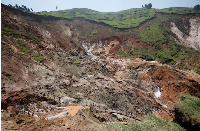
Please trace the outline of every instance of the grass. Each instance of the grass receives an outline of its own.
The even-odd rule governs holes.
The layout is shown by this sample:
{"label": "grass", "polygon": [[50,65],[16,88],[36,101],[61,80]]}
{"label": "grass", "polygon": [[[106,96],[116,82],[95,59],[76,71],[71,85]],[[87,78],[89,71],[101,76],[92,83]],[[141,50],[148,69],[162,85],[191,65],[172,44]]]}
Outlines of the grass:
{"label": "grass", "polygon": [[140,33],[139,35],[144,42],[159,43],[164,43],[168,40],[167,39],[164,35],[164,31],[161,27],[162,22],[166,21],[168,18],[161,15],[159,15],[156,19],[152,20],[150,24],[145,27]]}
{"label": "grass", "polygon": [[3,72],[3,75],[6,76],[10,76],[12,75],[6,72]]}
{"label": "grass", "polygon": [[135,27],[139,26],[139,24],[145,21],[154,17],[157,11],[158,12],[165,13],[184,14],[188,14],[196,12],[192,9],[194,8],[178,7],[171,7],[173,8],[159,9],[152,9],[138,8],[134,8],[117,12],[100,12],[85,8],[76,8],[69,10],[65,10],[46,12],[37,12],[36,14],[40,15],[44,15],[48,16],[49,15],[57,17],[61,17],[69,19],[78,18],[84,18],[90,20],[92,20],[98,22],[102,22],[114,27],[119,28],[128,28]]}
{"label": "grass", "polygon": [[132,58],[139,57],[148,61],[152,61],[154,60],[159,62],[163,64],[167,64],[172,65],[176,64],[177,67],[183,69],[188,69],[196,71],[198,73],[200,73],[199,63],[200,61],[200,52],[197,51],[191,48],[188,48],[181,45],[176,44],[174,41],[170,41],[169,45],[168,46],[170,47],[162,49],[162,47],[161,49],[162,44],[153,44],[154,48],[147,48],[149,47],[139,48],[136,49],[132,52],[126,53],[122,51],[119,50],[119,51],[118,55],[123,57]]}
{"label": "grass", "polygon": [[192,124],[198,124],[200,127],[200,98],[189,95],[182,95],[181,97],[181,101],[180,103],[176,103],[174,106],[176,111],[177,110],[183,114],[183,120],[190,121],[194,123]]}
{"label": "grass", "polygon": [[2,26],[1,32],[2,34],[11,35],[20,35],[21,33],[17,31],[10,30],[9,28],[3,28]]}
{"label": "grass", "polygon": [[45,59],[41,56],[33,56],[33,59],[38,62],[41,62]]}
{"label": "grass", "polygon": [[184,129],[179,125],[174,123],[168,123],[168,122],[157,117],[154,115],[150,114],[146,116],[142,122],[135,122],[129,125],[128,126],[129,129],[132,130],[137,130],[146,131],[150,130],[157,131],[182,131],[186,130]]}
{"label": "grass", "polygon": [[146,20],[154,17],[155,15],[155,10],[153,9],[148,9],[150,10],[139,8],[135,8],[127,10],[116,12],[98,12],[93,10],[81,8],[75,8],[77,9],[65,10],[58,11],[44,12],[38,12],[35,14],[42,15],[49,15],[57,17],[62,17],[70,19],[75,18],[84,18],[90,20],[92,20],[98,22],[103,22],[111,26],[119,28],[126,28],[137,27],[140,23],[145,21]]}
{"label": "grass", "polygon": [[17,47],[19,51],[18,55],[22,56],[25,55],[26,55],[31,52],[30,48],[27,43],[26,43],[23,41],[18,40],[16,43],[16,47]]}
{"label": "grass", "polygon": [[[110,124],[106,126],[101,126],[100,129],[96,129],[97,130],[114,131],[112,130],[123,131],[187,131],[180,126],[180,125],[173,123],[169,123],[166,121],[159,118],[154,115],[150,114],[149,114],[142,120],[144,121],[138,122],[134,122],[127,125],[124,125],[120,123]],[[94,129],[94,128],[90,130],[96,130]],[[91,129],[87,129],[89,130]]]}
{"label": "grass", "polygon": [[37,42],[41,41],[41,38],[32,34],[24,33],[14,30],[12,30],[8,28],[2,27],[1,30],[1,34],[14,37],[17,38],[23,37],[24,38],[32,40],[33,42]]}
{"label": "grass", "polygon": [[132,55],[130,54],[128,54],[120,50],[119,50],[117,55],[123,57],[132,57]]}
{"label": "grass", "polygon": [[182,7],[169,7],[171,8],[159,9],[155,10],[158,12],[167,13],[182,14],[187,14],[194,13],[196,12],[192,9],[194,8]]}

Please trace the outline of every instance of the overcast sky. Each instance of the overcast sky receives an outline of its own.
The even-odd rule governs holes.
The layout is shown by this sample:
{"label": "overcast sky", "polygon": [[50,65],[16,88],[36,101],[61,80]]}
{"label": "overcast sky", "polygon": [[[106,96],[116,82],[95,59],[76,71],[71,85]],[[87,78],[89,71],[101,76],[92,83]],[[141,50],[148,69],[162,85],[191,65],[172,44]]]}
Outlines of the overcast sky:
{"label": "overcast sky", "polygon": [[8,5],[9,4],[13,5],[17,4],[21,6],[22,5],[24,5],[28,7],[28,8],[32,8],[33,10],[37,12],[42,11],[52,11],[56,10],[56,6],[58,6],[58,10],[70,9],[75,8],[87,8],[92,9],[97,11],[106,12],[114,12],[128,9],[133,8],[140,8],[145,4],[152,3],[153,7],[151,8],[158,8],[163,9],[161,8],[176,7],[193,7],[198,4],[200,4],[200,0],[1,0],[1,3]]}

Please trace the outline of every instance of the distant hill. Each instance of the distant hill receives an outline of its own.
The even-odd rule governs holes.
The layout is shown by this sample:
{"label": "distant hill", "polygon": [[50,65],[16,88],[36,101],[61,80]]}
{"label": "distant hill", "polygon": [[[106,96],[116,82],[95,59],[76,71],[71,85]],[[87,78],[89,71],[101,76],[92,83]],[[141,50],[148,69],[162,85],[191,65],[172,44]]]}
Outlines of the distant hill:
{"label": "distant hill", "polygon": [[141,23],[154,17],[155,17],[156,12],[170,13],[183,14],[194,13],[194,11],[192,8],[178,7],[171,7],[173,8],[158,9],[154,9],[138,8],[134,8],[117,12],[100,12],[85,8],[76,8],[68,10],[64,10],[47,12],[38,12],[35,14],[42,15],[49,15],[57,17],[61,17],[70,19],[74,18],[78,18],[81,17],[86,19],[91,20],[98,22],[103,22],[111,26],[119,28],[127,28],[136,27],[140,25],[140,23]]}

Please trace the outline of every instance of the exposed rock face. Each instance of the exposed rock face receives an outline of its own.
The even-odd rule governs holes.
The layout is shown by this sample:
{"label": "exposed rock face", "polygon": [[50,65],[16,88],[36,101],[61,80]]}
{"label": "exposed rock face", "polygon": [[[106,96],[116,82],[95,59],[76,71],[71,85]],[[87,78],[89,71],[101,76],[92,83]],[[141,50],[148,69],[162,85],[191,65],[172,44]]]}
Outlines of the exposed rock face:
{"label": "exposed rock face", "polygon": [[190,30],[189,35],[186,35],[178,29],[174,22],[171,23],[172,27],[171,26],[171,31],[175,34],[176,34],[180,42],[185,44],[187,46],[191,48],[195,48],[193,49],[200,51],[200,22],[199,18],[195,18],[197,19],[191,19],[189,20],[190,24]]}

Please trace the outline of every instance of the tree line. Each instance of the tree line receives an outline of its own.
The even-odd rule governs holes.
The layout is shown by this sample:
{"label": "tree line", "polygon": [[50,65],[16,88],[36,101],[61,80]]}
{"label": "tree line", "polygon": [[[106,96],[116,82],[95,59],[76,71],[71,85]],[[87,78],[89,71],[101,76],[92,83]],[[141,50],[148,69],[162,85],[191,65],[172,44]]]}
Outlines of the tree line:
{"label": "tree line", "polygon": [[14,5],[16,6],[12,6],[10,3],[8,6],[13,8],[21,10],[27,12],[33,12],[33,9],[31,8],[29,8],[24,5],[20,6],[16,4]]}
{"label": "tree line", "polygon": [[144,7],[142,4],[142,8],[151,9],[152,8],[152,4],[150,2],[149,4],[145,4]]}
{"label": "tree line", "polygon": [[194,10],[198,12],[200,9],[200,5],[199,4],[194,6]]}

